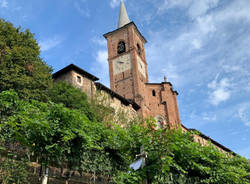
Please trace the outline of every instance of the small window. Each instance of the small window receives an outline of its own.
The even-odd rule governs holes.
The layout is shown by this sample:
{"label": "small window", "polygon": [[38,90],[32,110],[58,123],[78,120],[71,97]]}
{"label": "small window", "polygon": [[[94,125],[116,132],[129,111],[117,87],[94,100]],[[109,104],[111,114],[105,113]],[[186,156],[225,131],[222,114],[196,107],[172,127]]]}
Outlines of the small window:
{"label": "small window", "polygon": [[82,80],[81,76],[77,76],[77,81],[80,85],[82,82]]}
{"label": "small window", "polygon": [[126,46],[124,41],[120,41],[118,44],[117,49],[117,53],[120,54],[124,53],[126,50]]}
{"label": "small window", "polygon": [[138,55],[141,55],[141,49],[139,44],[137,44],[137,51]]}
{"label": "small window", "polygon": [[152,96],[156,96],[156,94],[155,90],[152,90]]}

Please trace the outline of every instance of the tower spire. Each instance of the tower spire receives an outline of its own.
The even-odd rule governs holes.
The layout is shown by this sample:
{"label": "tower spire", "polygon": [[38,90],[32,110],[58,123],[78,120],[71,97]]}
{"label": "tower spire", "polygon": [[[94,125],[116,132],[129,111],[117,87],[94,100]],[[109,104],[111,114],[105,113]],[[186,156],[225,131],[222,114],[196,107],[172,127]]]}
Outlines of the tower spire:
{"label": "tower spire", "polygon": [[130,23],[130,19],[129,19],[125,5],[123,0],[121,0],[120,11],[119,21],[118,24],[118,28],[120,28],[129,23]]}

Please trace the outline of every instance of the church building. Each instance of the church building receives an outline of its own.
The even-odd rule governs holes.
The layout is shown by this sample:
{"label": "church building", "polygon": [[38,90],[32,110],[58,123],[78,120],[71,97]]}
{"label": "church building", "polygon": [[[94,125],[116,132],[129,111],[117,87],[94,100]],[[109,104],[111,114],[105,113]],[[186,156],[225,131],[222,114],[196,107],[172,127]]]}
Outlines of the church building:
{"label": "church building", "polygon": [[117,29],[103,35],[107,39],[108,53],[108,57],[110,81],[110,85],[111,89],[127,99],[135,101],[141,107],[138,113],[144,117],[153,117],[170,126],[180,125],[180,119],[178,109],[177,100],[176,98],[178,93],[172,89],[172,86],[170,82],[165,81],[161,83],[150,83],[148,80],[148,70],[144,44],[147,42],[138,29],[135,23],[130,21],[125,6],[123,2],[121,4],[120,15]]}
{"label": "church building", "polygon": [[[159,128],[169,128],[180,127],[184,131],[189,131],[195,129],[189,129],[181,124],[177,100],[178,92],[173,90],[172,85],[164,76],[164,82],[158,83],[151,83],[148,79],[148,69],[144,45],[148,42],[147,41],[138,29],[135,23],[129,19],[125,6],[122,0],[120,10],[120,15],[117,29],[114,30],[103,35],[107,41],[110,84],[110,88],[109,88],[98,82],[99,79],[86,71],[72,64],[53,74],[54,82],[63,81],[68,82],[74,86],[81,89],[91,98],[98,92],[105,96],[109,97],[111,101],[110,106],[117,110],[121,109],[132,116],[140,116],[144,118],[151,117],[155,118]],[[201,133],[199,135],[195,135],[193,139],[203,145],[207,145],[209,141],[224,152],[232,152],[232,151],[205,135]]]}

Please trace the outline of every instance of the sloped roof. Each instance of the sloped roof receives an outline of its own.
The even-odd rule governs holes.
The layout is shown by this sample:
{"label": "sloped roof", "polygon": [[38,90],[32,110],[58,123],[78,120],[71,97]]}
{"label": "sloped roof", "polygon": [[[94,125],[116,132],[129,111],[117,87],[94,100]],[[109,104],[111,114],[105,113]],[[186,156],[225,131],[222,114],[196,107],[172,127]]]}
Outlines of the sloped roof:
{"label": "sloped roof", "polygon": [[225,151],[233,154],[234,156],[237,155],[237,154],[228,148],[219,143],[208,136],[207,136],[201,132],[197,130],[192,128],[188,128],[188,129],[185,127],[188,131],[195,131],[199,133],[198,135],[203,138],[207,140],[211,141],[211,143],[219,147]]}
{"label": "sloped roof", "polygon": [[54,79],[55,79],[61,75],[66,73],[72,70],[73,70],[93,81],[96,81],[100,79],[95,76],[82,69],[77,66],[73,64],[71,64],[67,66],[60,70],[56,72],[52,75]]}

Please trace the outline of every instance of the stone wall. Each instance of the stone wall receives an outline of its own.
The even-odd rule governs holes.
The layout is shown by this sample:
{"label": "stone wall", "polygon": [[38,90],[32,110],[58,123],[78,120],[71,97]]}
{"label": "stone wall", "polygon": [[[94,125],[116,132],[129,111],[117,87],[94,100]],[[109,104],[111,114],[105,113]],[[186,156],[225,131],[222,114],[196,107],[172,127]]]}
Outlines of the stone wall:
{"label": "stone wall", "polygon": [[[73,85],[74,87],[79,88],[84,92],[86,93],[89,98],[90,99],[94,99],[98,101],[99,103],[103,103],[103,105],[109,106],[113,108],[114,108],[115,112],[114,111],[114,116],[118,116],[120,112],[126,114],[128,118],[132,119],[136,117],[137,116],[137,112],[133,107],[125,98],[121,100],[122,97],[103,85],[99,83],[98,84],[94,82],[94,81],[75,71],[71,70],[61,75],[55,79],[54,78],[54,82],[59,82],[64,81],[69,83]],[[97,85],[99,85],[104,86],[100,89],[98,89]],[[80,78],[82,80],[79,80],[79,76]]]}
{"label": "stone wall", "polygon": [[114,122],[121,124],[123,122],[116,122],[119,121],[119,116],[125,115],[127,119],[131,119],[131,120],[137,117],[137,111],[133,108],[131,104],[126,104],[122,103],[122,101],[115,97],[111,95],[111,94],[104,90],[98,90],[96,91],[97,101],[98,101],[105,106],[110,107],[114,109]]}
{"label": "stone wall", "polygon": [[67,82],[71,84],[73,83],[73,76],[72,71],[67,71],[67,72],[62,75],[61,75],[56,78],[54,78],[54,82]]}
{"label": "stone wall", "polygon": [[217,142],[211,138],[194,129],[188,129],[182,125],[181,127],[183,132],[194,131],[198,133],[199,134],[193,134],[193,137],[194,141],[198,143],[202,146],[209,146],[210,144],[214,146],[216,148],[221,152],[228,155],[228,156],[237,155],[229,149]]}
{"label": "stone wall", "polygon": [[68,71],[62,75],[54,79],[54,82],[67,82],[73,85],[74,87],[79,88],[84,92],[90,97],[94,96],[93,95],[94,82],[81,74],[80,74],[75,71],[71,70],[72,71]]}
{"label": "stone wall", "polygon": [[[91,174],[81,173],[75,171],[73,176],[70,178],[68,178],[68,174],[73,172],[69,170],[65,169],[58,168],[54,167],[49,167],[49,173],[48,180],[48,184],[87,184],[94,183],[95,180],[95,184],[107,184],[108,182],[108,178],[100,176],[95,176]],[[40,165],[36,163],[31,163],[30,166],[30,177],[29,175],[30,180],[29,180],[31,184],[41,184],[41,177],[39,176],[40,170]]]}

